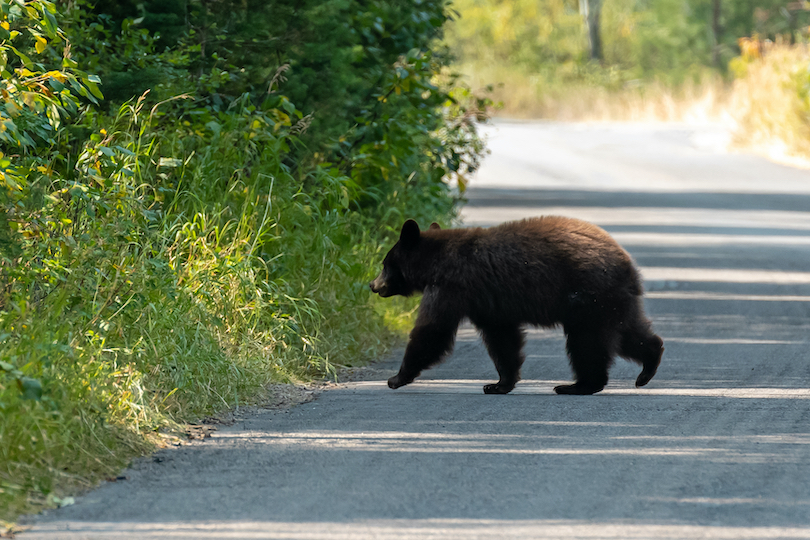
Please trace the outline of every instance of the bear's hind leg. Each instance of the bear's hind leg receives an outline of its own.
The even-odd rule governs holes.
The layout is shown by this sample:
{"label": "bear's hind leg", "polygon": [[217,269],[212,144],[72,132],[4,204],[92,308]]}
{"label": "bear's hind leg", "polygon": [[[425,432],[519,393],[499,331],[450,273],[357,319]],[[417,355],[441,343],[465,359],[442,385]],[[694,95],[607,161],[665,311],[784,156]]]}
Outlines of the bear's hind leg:
{"label": "bear's hind leg", "polygon": [[618,346],[618,355],[640,364],[643,368],[636,381],[636,387],[644,386],[654,377],[661,362],[663,351],[663,340],[653,332],[651,323],[644,313],[641,297],[636,295],[628,305],[628,309],[622,321]]}
{"label": "bear's hind leg", "polygon": [[611,343],[612,333],[599,330],[583,328],[574,330],[566,328],[567,342],[566,346],[575,378],[575,384],[561,385],[554,388],[555,392],[559,394],[589,395],[599,392],[606,386],[608,379],[608,371],[613,359],[613,348]]}
{"label": "bear's hind leg", "polygon": [[623,357],[634,361],[644,366],[635,383],[637,387],[645,386],[654,376],[661,362],[662,355],[664,351],[663,340],[648,328],[640,329],[636,328],[622,332],[620,340],[619,354]]}
{"label": "bear's hind leg", "polygon": [[519,326],[479,326],[483,340],[499,374],[499,381],[496,383],[484,385],[484,394],[506,394],[512,391],[515,385],[520,379],[520,369],[524,361],[523,347],[524,343],[524,334]]}

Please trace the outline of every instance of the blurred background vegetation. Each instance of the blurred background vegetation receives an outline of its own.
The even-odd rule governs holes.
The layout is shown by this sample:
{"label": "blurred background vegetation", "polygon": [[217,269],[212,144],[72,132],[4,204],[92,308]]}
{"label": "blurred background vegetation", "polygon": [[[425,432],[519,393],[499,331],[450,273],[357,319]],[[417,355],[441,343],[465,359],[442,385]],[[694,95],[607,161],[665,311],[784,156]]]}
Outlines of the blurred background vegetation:
{"label": "blurred background vegetation", "polygon": [[486,106],[449,74],[447,49],[438,42],[450,14],[446,0],[395,2],[379,0],[130,0],[0,0],[0,65],[4,85],[0,92],[0,481],[0,519],[11,520],[21,512],[70,503],[69,493],[112,476],[134,456],[172,439],[184,424],[226,408],[260,401],[267,383],[308,381],[381,355],[398,336],[414,302],[376,303],[367,286],[404,219],[452,224],[458,195],[444,180],[454,177],[461,188],[484,150],[473,125]]}
{"label": "blurred background vegetation", "polygon": [[[457,68],[475,89],[492,85],[494,99],[503,103],[502,116],[562,120],[617,120],[720,121],[728,123],[737,141],[746,145],[780,145],[790,152],[808,155],[808,104],[810,81],[807,49],[810,3],[777,0],[458,0],[452,4],[458,15],[448,28],[446,42],[457,58]],[[601,46],[595,55],[585,13],[589,13],[591,25],[598,25]]]}

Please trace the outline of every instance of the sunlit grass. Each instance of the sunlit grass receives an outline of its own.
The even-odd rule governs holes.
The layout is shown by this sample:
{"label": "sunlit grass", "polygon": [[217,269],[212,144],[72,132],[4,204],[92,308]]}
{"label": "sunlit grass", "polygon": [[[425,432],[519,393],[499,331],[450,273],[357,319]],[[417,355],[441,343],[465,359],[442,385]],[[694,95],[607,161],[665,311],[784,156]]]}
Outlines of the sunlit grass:
{"label": "sunlit grass", "polygon": [[474,88],[493,85],[492,99],[503,104],[498,114],[506,117],[524,119],[541,119],[559,121],[624,121],[645,122],[649,121],[702,122],[716,121],[725,117],[726,113],[724,106],[728,101],[730,90],[720,77],[707,72],[674,88],[666,83],[651,81],[612,82],[609,70],[605,70],[600,80],[561,78],[561,73],[526,73],[513,67],[492,64],[487,66],[475,65],[459,66],[459,70],[466,75]]}
{"label": "sunlit grass", "polygon": [[741,146],[756,149],[773,157],[796,155],[810,158],[810,124],[808,120],[808,68],[810,64],[810,53],[805,45],[792,46],[786,45],[770,45],[764,49],[762,57],[738,63],[739,77],[733,84],[731,93],[725,107],[735,122],[733,131],[736,143]]}
{"label": "sunlit grass", "polygon": [[[253,130],[255,115],[247,109],[231,116],[215,143],[178,128],[155,130],[140,103],[126,105],[107,132],[113,134],[106,147],[120,146],[107,189],[98,192],[99,207],[111,200],[108,210],[71,236],[75,244],[70,250],[44,238],[38,246],[43,257],[50,257],[51,275],[19,273],[5,290],[0,311],[0,357],[16,371],[0,380],[0,519],[11,520],[21,513],[64,504],[67,496],[114,475],[133,458],[167,441],[187,423],[232,406],[256,403],[269,383],[305,382],[334,375],[341,366],[357,366],[383,354],[402,334],[403,318],[395,312],[406,304],[380,303],[366,286],[378,269],[387,232],[357,212],[339,212],[329,200],[343,197],[345,179],[318,168],[304,178],[294,177],[283,163],[282,135]],[[18,386],[27,380],[42,386],[27,397]],[[252,171],[234,170],[234,164],[250,163]],[[317,186],[303,191],[302,181]]]}

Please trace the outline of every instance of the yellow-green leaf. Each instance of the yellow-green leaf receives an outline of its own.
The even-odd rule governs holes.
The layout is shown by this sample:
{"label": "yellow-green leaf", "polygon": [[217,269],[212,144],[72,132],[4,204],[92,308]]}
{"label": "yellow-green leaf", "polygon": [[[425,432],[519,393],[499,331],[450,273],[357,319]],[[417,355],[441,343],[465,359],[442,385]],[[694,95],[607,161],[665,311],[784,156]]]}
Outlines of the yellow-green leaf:
{"label": "yellow-green leaf", "polygon": [[85,84],[92,94],[94,96],[99,99],[104,99],[103,95],[95,83],[88,79],[84,79]]}

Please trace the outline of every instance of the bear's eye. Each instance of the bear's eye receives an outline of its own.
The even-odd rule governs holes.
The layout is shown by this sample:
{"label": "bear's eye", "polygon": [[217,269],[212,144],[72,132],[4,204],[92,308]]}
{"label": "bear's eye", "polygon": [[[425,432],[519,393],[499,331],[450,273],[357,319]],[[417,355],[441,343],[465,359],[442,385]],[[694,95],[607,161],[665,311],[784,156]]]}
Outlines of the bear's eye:
{"label": "bear's eye", "polygon": [[386,281],[391,284],[399,284],[403,282],[404,278],[402,273],[398,266],[393,264],[388,264],[384,266],[384,273]]}

